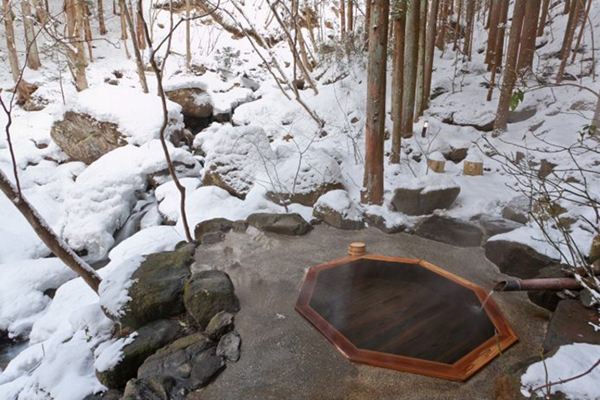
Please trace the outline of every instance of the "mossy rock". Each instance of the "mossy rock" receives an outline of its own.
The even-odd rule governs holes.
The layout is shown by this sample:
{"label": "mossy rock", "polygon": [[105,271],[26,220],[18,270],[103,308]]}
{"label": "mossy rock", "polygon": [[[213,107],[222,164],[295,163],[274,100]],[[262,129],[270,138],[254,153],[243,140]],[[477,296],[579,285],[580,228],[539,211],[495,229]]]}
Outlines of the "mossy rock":
{"label": "mossy rock", "polygon": [[139,367],[143,364],[146,359],[164,346],[172,342],[182,331],[182,327],[177,321],[169,320],[158,320],[140,328],[137,332],[137,335],[132,342],[123,348],[123,354],[121,360],[113,367],[106,371],[96,371],[96,374],[101,383],[109,388],[116,389],[123,389],[129,379],[135,378]]}
{"label": "mossy rock", "polygon": [[240,310],[239,301],[234,292],[234,287],[229,276],[225,272],[214,270],[209,271],[203,271],[196,274],[185,284],[184,293],[184,300],[185,308],[190,315],[194,318],[200,328],[204,329],[215,315],[222,311],[234,313]]}
{"label": "mossy rock", "polygon": [[119,321],[125,326],[136,329],[154,320],[184,313],[185,309],[183,303],[183,288],[191,273],[189,267],[193,261],[194,245],[187,245],[176,251],[164,252],[149,255],[132,276],[133,284],[130,288],[128,293],[131,299],[124,307],[124,313]]}

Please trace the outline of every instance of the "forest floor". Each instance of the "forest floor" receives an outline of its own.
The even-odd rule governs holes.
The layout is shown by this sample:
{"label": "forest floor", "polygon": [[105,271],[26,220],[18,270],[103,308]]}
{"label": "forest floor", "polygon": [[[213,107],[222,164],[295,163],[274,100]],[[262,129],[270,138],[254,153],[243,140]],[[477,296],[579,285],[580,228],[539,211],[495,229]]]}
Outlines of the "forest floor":
{"label": "forest floor", "polygon": [[485,256],[482,248],[459,248],[405,234],[387,235],[373,228],[356,231],[342,231],[320,224],[305,236],[299,237],[265,234],[251,229],[246,233],[230,232],[222,243],[198,247],[193,270],[217,269],[226,271],[231,277],[241,304],[241,310],[236,316],[236,329],[242,337],[242,358],[236,363],[230,364],[214,383],[190,395],[194,399],[329,398],[359,399],[364,398],[423,398],[438,399],[461,398],[466,399],[497,398],[494,388],[497,378],[506,375],[518,379],[517,370],[537,358],[550,313],[528,301],[525,292],[499,293],[492,296],[519,337],[519,342],[495,359],[466,383],[456,382],[351,363],[294,309],[306,269],[310,266],[345,257],[349,242],[365,241],[369,253],[426,260],[448,271],[490,290],[494,283],[506,278]]}

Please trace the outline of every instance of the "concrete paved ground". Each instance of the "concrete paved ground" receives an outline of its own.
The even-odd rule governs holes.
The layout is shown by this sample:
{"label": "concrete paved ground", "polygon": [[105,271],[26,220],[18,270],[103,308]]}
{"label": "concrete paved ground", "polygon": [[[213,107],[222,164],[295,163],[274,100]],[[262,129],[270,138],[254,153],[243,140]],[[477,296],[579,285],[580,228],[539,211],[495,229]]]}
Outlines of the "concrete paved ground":
{"label": "concrete paved ground", "polygon": [[317,331],[295,311],[294,307],[307,267],[346,256],[348,244],[353,241],[365,242],[369,253],[423,259],[490,290],[494,283],[504,277],[486,258],[481,248],[459,248],[404,234],[387,235],[373,228],[357,231],[342,231],[321,225],[304,237],[290,237],[260,233],[251,227],[247,233],[230,232],[223,243],[199,246],[193,270],[218,269],[226,271],[231,277],[242,307],[236,318],[236,328],[242,337],[242,354],[239,363],[229,363],[225,371],[210,385],[189,395],[193,399],[426,399],[472,399],[493,398],[493,384],[504,371],[512,371],[523,361],[539,356],[549,316],[548,312],[530,303],[524,293],[504,293],[493,296],[521,341],[489,364],[467,382],[461,383],[350,363]]}

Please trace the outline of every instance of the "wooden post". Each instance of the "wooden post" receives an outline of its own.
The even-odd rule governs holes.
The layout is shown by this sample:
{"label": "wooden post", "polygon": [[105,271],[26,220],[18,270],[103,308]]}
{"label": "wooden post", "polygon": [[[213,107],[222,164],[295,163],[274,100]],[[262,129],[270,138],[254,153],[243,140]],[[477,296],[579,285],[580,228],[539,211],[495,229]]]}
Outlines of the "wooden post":
{"label": "wooden post", "polygon": [[427,160],[427,164],[430,169],[434,172],[439,173],[443,173],[445,168],[445,159],[441,153],[437,151],[428,156]]}

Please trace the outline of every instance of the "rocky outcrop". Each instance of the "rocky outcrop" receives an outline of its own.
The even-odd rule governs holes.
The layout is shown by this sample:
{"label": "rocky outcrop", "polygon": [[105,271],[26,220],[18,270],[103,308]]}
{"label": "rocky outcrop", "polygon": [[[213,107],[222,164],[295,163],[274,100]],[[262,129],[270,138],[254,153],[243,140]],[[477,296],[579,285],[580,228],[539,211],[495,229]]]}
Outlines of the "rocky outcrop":
{"label": "rocky outcrop", "polygon": [[351,200],[347,192],[343,190],[336,190],[327,193],[320,198],[315,205],[313,212],[314,217],[327,224],[338,229],[347,230],[359,230],[364,228],[364,223],[362,219],[362,211]]}
{"label": "rocky outcrop", "polygon": [[229,277],[225,272],[214,270],[202,271],[193,275],[191,279],[185,284],[183,300],[187,311],[193,318],[201,329],[205,329],[213,317],[218,313],[222,311],[233,313],[240,310],[239,301],[234,292],[234,286]]}
{"label": "rocky outcrop", "polygon": [[301,236],[312,230],[312,226],[297,213],[287,214],[257,213],[249,216],[247,219],[248,224],[262,231],[267,232],[291,236]]}
{"label": "rocky outcrop", "polygon": [[592,322],[598,325],[598,314],[596,310],[584,308],[577,300],[562,300],[553,314],[547,329],[547,333],[543,345],[544,352],[549,352],[563,345],[575,343],[587,343],[600,345],[600,336],[589,323]]}
{"label": "rocky outcrop", "polygon": [[529,279],[538,276],[541,269],[558,262],[549,257],[541,254],[525,244],[503,240],[490,240],[485,245],[485,256],[498,267],[502,273],[524,279]]}
{"label": "rocky outcrop", "polygon": [[395,190],[392,200],[392,204],[395,210],[408,215],[423,215],[430,214],[437,209],[446,209],[452,205],[460,193],[460,186],[450,179],[446,181],[441,181],[430,184],[426,182],[420,182],[410,187],[400,188]]}
{"label": "rocky outcrop", "polygon": [[51,136],[54,141],[69,158],[74,161],[80,161],[89,165],[107,153],[119,147],[126,145],[127,143],[122,134],[118,129],[117,124],[109,122],[99,121],[89,115],[77,113],[73,111],[67,111],[62,119],[54,123],[51,130]]}
{"label": "rocky outcrop", "polygon": [[183,300],[183,288],[191,273],[189,267],[193,260],[193,254],[194,246],[189,245],[175,251],[150,254],[132,276],[133,283],[128,292],[131,299],[125,306],[120,321],[123,325],[136,329],[154,320],[180,314],[185,311]]}
{"label": "rocky outcrop", "polygon": [[116,365],[108,370],[104,371],[96,371],[96,374],[101,383],[109,388],[118,389],[123,389],[129,379],[135,378],[139,367],[143,364],[147,357],[166,345],[172,342],[180,334],[182,329],[180,325],[177,321],[169,320],[157,320],[137,330],[137,335],[131,343],[125,346],[122,351],[122,357]]}
{"label": "rocky outcrop", "polygon": [[185,118],[207,118],[212,116],[213,112],[213,105],[209,94],[204,90],[198,87],[191,87],[187,88],[180,88],[169,90],[165,92],[166,96],[172,101],[182,106],[182,112]]}
{"label": "rocky outcrop", "polygon": [[479,226],[473,223],[451,218],[434,215],[421,222],[415,229],[415,234],[421,237],[460,247],[476,247],[480,246],[483,237],[483,233]]}

